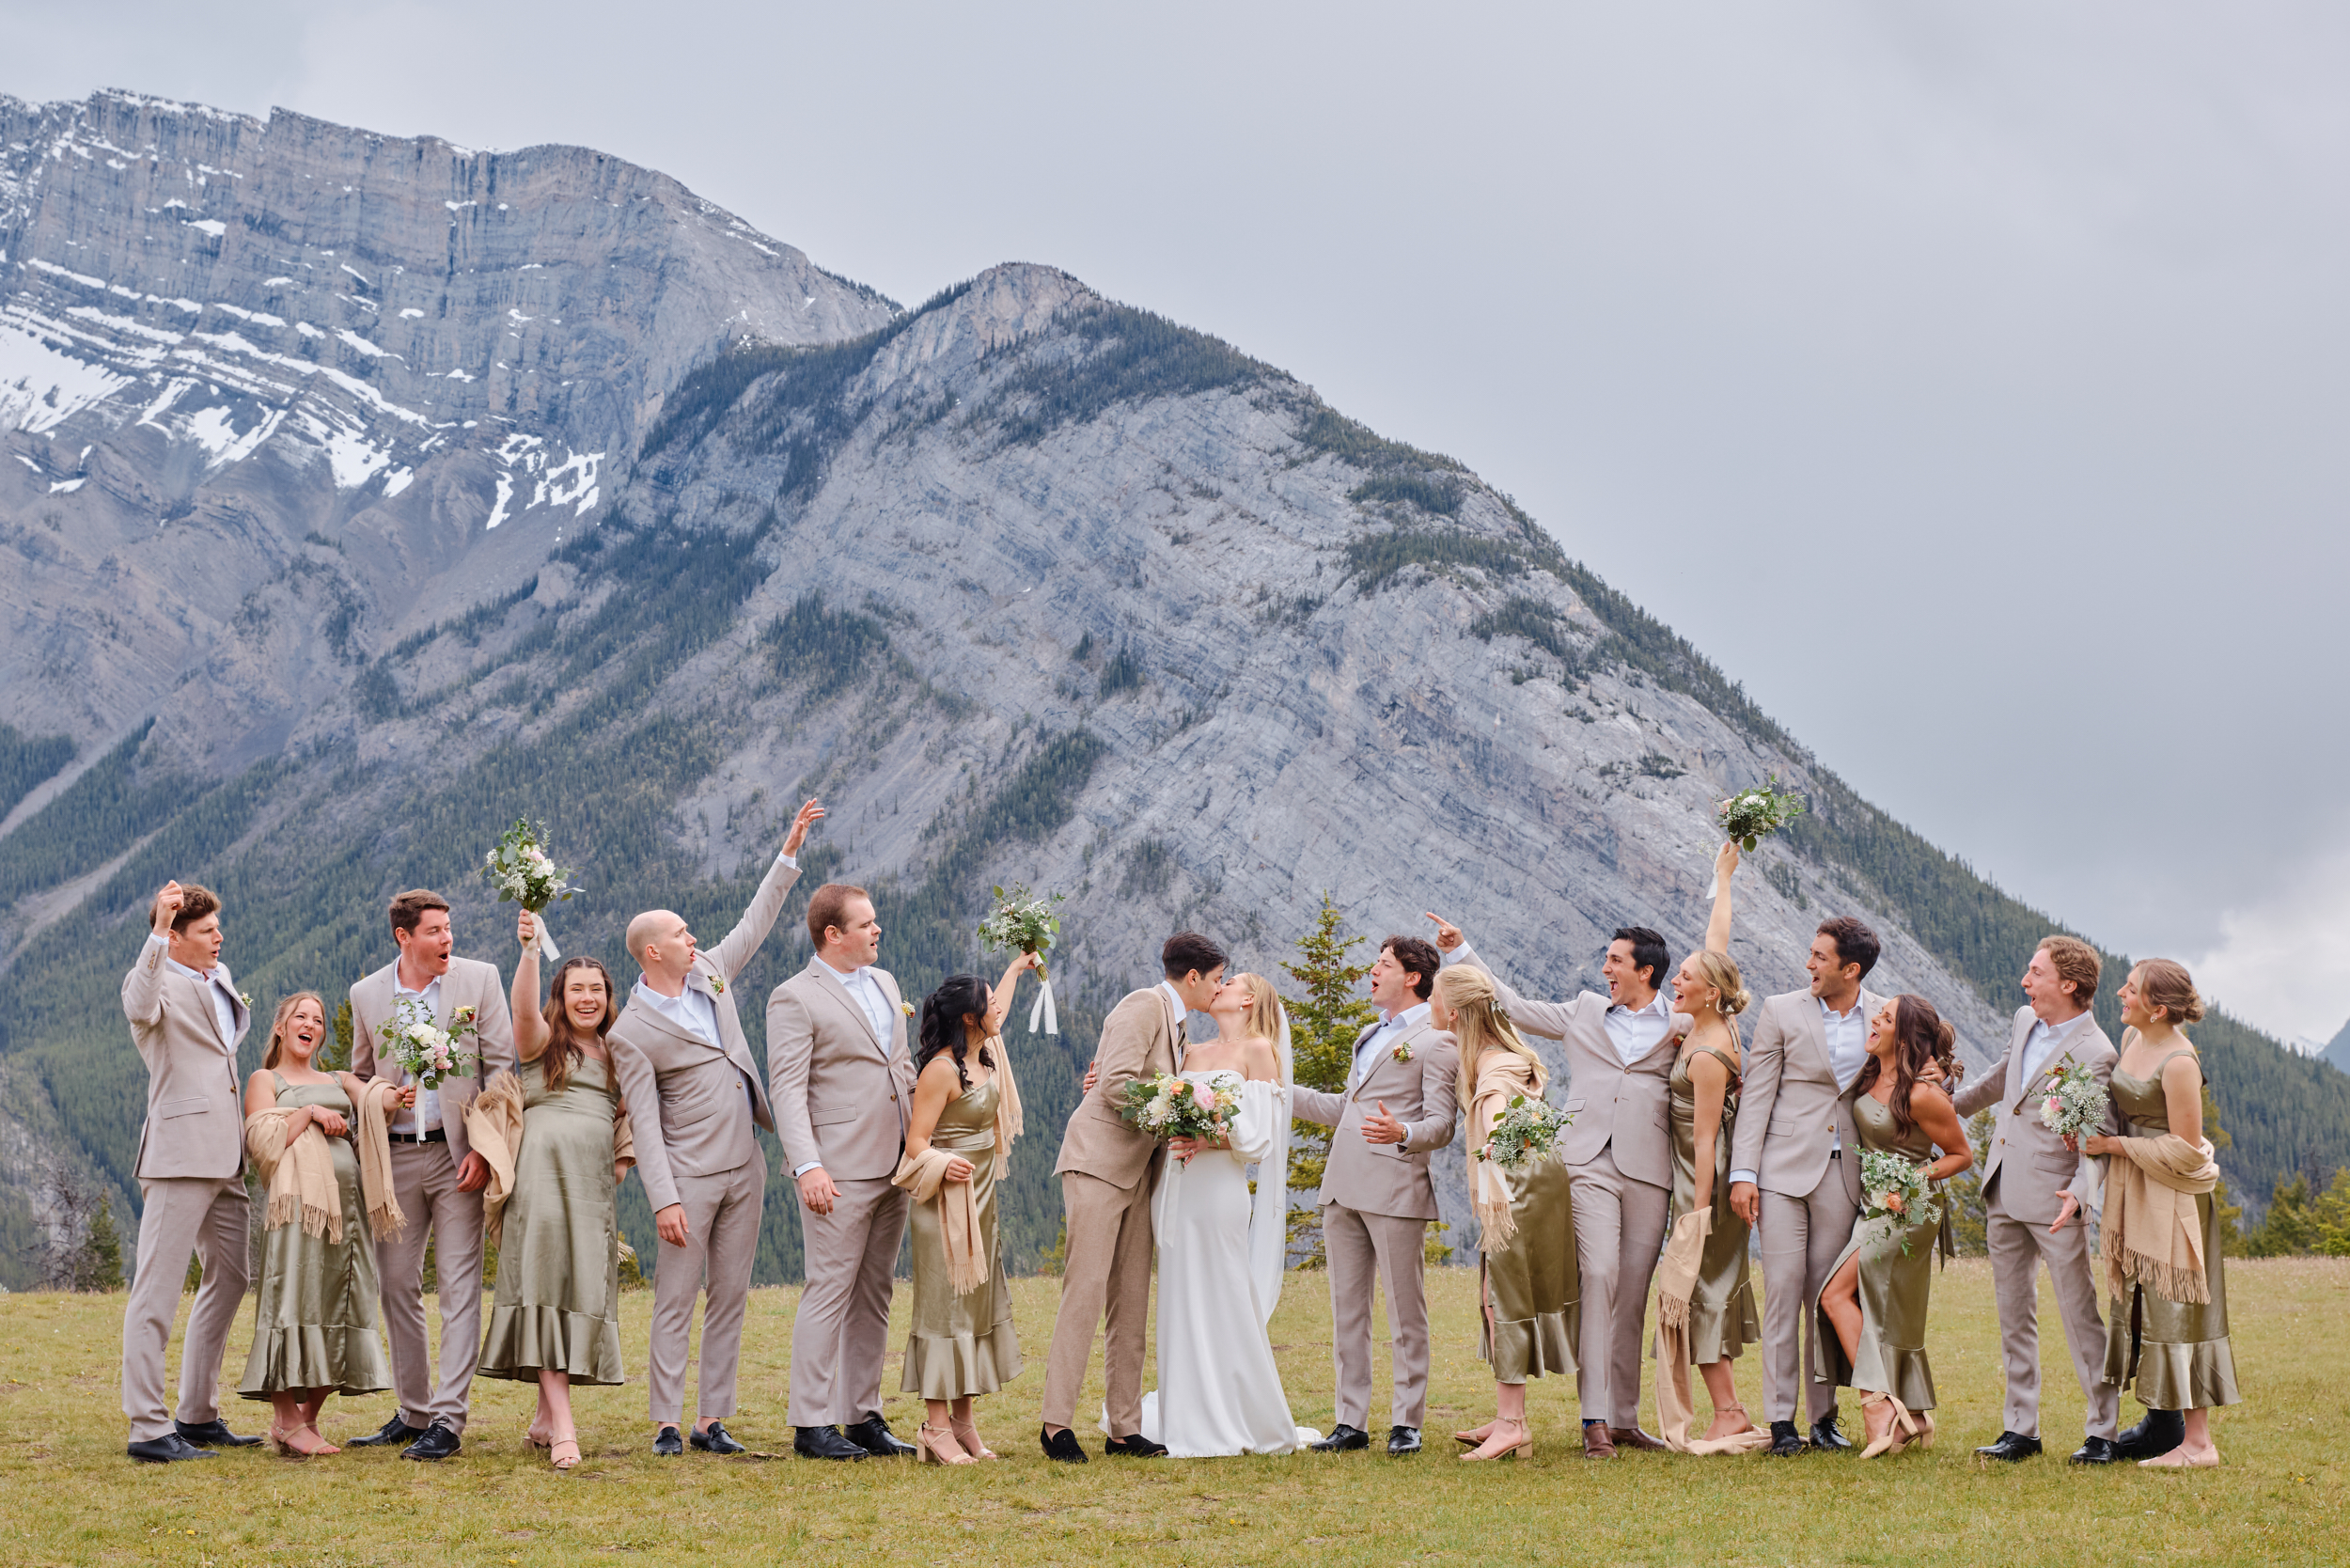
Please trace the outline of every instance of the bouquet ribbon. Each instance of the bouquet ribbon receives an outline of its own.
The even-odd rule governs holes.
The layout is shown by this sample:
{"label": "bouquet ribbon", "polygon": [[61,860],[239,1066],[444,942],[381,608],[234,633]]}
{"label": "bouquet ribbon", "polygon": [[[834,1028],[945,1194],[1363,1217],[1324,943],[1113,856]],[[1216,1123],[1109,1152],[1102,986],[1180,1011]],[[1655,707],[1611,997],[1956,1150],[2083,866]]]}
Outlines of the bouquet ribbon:
{"label": "bouquet ribbon", "polygon": [[552,935],[548,923],[542,911],[533,910],[534,926],[537,935],[537,946],[544,960],[551,964],[560,962],[562,955]]}
{"label": "bouquet ribbon", "polygon": [[1047,980],[1041,981],[1040,993],[1032,1008],[1028,1027],[1032,1034],[1040,1031],[1040,1021],[1042,1033],[1056,1035],[1059,1032],[1056,1014],[1051,981]]}

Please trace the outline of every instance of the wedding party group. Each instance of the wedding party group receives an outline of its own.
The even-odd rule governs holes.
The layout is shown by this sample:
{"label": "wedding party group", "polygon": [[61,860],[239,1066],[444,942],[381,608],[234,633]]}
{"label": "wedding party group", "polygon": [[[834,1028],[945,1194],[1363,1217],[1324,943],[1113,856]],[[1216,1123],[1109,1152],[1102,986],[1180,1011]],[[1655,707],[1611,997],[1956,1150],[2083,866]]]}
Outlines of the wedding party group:
{"label": "wedding party group", "polygon": [[[2144,960],[2121,985],[2119,1051],[2092,1017],[2101,960],[2069,935],[2038,944],[2004,1053],[1972,1084],[1932,1002],[1867,989],[1879,940],[1851,916],[1822,921],[1805,959],[1810,986],[1754,1003],[1729,951],[1740,833],[1720,849],[1705,944],[1677,964],[1654,930],[1617,929],[1601,964],[1607,991],[1539,1001],[1506,984],[1452,922],[1385,939],[1368,976],[1373,1010],[1338,1088],[1296,1084],[1288,1016],[1273,984],[1193,931],[1164,943],[1162,977],[1111,1010],[1055,1161],[1068,1218],[1060,1294],[1041,1390],[1042,1454],[1081,1465],[1078,1398],[1101,1345],[1103,1453],[1141,1459],[1371,1449],[1375,1300],[1385,1295],[1391,1374],[1386,1453],[1421,1452],[1431,1354],[1425,1279],[1434,1159],[1461,1135],[1478,1235],[1479,1347],[1496,1383],[1493,1419],[1454,1434],[1464,1462],[1529,1454],[1528,1380],[1574,1377],[1585,1457],[1612,1460],[1625,1448],[1716,1456],[1852,1450],[1870,1460],[1933,1444],[1936,1398],[1926,1337],[1935,1256],[1950,1247],[1946,1181],[1979,1166],[2007,1386],[2002,1432],[1978,1454],[2018,1462],[2041,1453],[2037,1273],[2047,1268],[2088,1414],[2076,1464],[2216,1466],[2209,1410],[2236,1402],[2200,1060],[2186,1031],[2203,1008],[2183,966]],[[328,1007],[314,991],[278,1004],[258,1071],[237,1082],[250,1007],[224,963],[220,900],[200,886],[165,886],[121,998],[150,1084],[136,1168],[144,1200],[121,1370],[133,1459],[174,1462],[263,1441],[231,1432],[216,1403],[228,1332],[249,1286],[247,1168],[266,1192],[254,1335],[238,1392],[272,1407],[268,1443],[287,1456],[335,1454],[317,1424],[328,1396],[396,1391],[397,1409],[362,1445],[434,1462],[461,1451],[477,1375],[536,1385],[525,1439],[562,1470],[581,1460],[571,1389],[623,1383],[617,1186],[634,1169],[658,1231],[646,1379],[654,1454],[732,1453],[741,1339],[769,1172],[758,1132],[776,1139],[799,1197],[806,1283],[792,1328],[788,1396],[794,1453],[816,1460],[993,1461],[974,1409],[1024,1370],[998,1239],[996,1200],[1024,1117],[1003,1023],[1054,922],[1033,912],[1001,977],[950,976],[916,1007],[878,962],[883,930],[863,888],[827,883],[807,900],[810,962],[768,996],[765,1071],[751,1054],[732,985],[779,917],[820,804],[806,803],[734,930],[708,950],[670,910],[629,920],[630,991],[592,956],[558,959],[541,912],[563,885],[522,824],[491,857],[492,881],[523,903],[510,986],[494,963],[456,956],[447,900],[418,888],[390,901],[391,961],[350,988],[350,1066],[327,1071]],[[1334,1426],[1295,1425],[1266,1327],[1291,1271],[1287,1150],[1293,1119],[1331,1129],[1317,1211],[1333,1309]],[[913,1261],[899,1388],[926,1411],[910,1443],[882,1415],[891,1306],[901,1247]],[[166,1407],[166,1345],[192,1256],[202,1269],[183,1343],[176,1415]],[[1730,1364],[1754,1345],[1762,1358],[1763,1422],[1739,1403]],[[1531,1037],[1556,1043],[1568,1076],[1559,1102]],[[696,1301],[703,1308],[693,1422],[684,1414]],[[1655,1433],[1641,1427],[1642,1359],[1654,1358]],[[440,1356],[429,1353],[426,1294],[438,1295]],[[1850,1388],[1862,1430],[1844,1432],[1838,1390]],[[1989,1110],[1988,1147],[1972,1147],[1966,1120]],[[1690,1392],[1693,1366],[1712,1405],[1700,1426]],[[1142,1388],[1155,1296],[1155,1388]],[[2146,1413],[2122,1431],[2123,1388]]]}

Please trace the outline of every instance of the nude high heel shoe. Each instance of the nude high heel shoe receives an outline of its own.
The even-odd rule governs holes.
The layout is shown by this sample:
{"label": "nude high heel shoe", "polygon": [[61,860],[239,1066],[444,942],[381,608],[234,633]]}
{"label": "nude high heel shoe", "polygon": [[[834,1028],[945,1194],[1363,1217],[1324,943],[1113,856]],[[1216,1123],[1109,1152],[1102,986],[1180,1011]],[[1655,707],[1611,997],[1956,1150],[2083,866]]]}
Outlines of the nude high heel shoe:
{"label": "nude high heel shoe", "polygon": [[980,1461],[999,1460],[1001,1456],[987,1447],[977,1432],[976,1423],[955,1424],[950,1421],[949,1432],[956,1442],[969,1456]]}
{"label": "nude high heel shoe", "polygon": [[1870,1441],[1857,1457],[1871,1459],[1898,1451],[1915,1435],[1917,1429],[1914,1419],[1898,1399],[1888,1393],[1864,1393],[1861,1401],[1864,1410],[1882,1403],[1890,1403],[1893,1411],[1892,1420],[1883,1435]]}
{"label": "nude high heel shoe", "polygon": [[[1464,1462],[1490,1461],[1531,1456],[1532,1449],[1530,1426],[1523,1422],[1507,1422],[1497,1419],[1488,1427],[1489,1435],[1480,1447],[1458,1457]],[[1510,1436],[1513,1429],[1516,1436]]]}
{"label": "nude high heel shoe", "polygon": [[950,1428],[942,1430],[924,1423],[917,1427],[916,1446],[921,1462],[926,1465],[970,1465],[978,1462],[974,1456],[964,1451],[956,1442]]}
{"label": "nude high heel shoe", "polygon": [[553,1468],[559,1472],[568,1472],[579,1464],[582,1456],[575,1434],[553,1438],[548,1450]]}

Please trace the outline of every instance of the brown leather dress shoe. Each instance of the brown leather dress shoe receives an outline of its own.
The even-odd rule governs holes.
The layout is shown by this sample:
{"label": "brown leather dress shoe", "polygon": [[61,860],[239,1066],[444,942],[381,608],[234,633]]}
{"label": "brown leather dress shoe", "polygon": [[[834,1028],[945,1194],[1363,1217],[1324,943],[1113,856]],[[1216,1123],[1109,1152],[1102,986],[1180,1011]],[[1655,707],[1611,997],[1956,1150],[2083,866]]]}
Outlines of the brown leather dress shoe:
{"label": "brown leather dress shoe", "polygon": [[1614,1459],[1618,1457],[1617,1450],[1606,1422],[1594,1420],[1584,1423],[1584,1456],[1588,1459]]}
{"label": "brown leather dress shoe", "polygon": [[1619,1448],[1627,1448],[1646,1451],[1668,1451],[1668,1445],[1636,1426],[1628,1428],[1609,1428],[1608,1432],[1614,1445]]}

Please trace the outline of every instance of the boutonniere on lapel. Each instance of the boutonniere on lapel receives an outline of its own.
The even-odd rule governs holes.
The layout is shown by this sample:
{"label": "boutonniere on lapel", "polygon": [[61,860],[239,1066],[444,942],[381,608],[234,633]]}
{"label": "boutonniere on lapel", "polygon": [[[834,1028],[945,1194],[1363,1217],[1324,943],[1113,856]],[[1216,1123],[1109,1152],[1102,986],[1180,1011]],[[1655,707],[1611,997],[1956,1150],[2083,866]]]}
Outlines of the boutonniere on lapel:
{"label": "boutonniere on lapel", "polygon": [[724,995],[726,988],[724,979],[714,973],[705,977],[708,984],[714,995]]}
{"label": "boutonniere on lapel", "polygon": [[904,1016],[911,1018],[915,1016],[916,1010],[912,1003],[901,1000],[899,1005],[901,1012]]}
{"label": "boutonniere on lapel", "polygon": [[251,993],[240,991],[238,994],[241,1004],[248,1011],[252,1009],[254,999]]}
{"label": "boutonniere on lapel", "polygon": [[1409,1062],[1413,1058],[1414,1052],[1407,1042],[1397,1045],[1391,1053],[1392,1059],[1398,1062]]}

